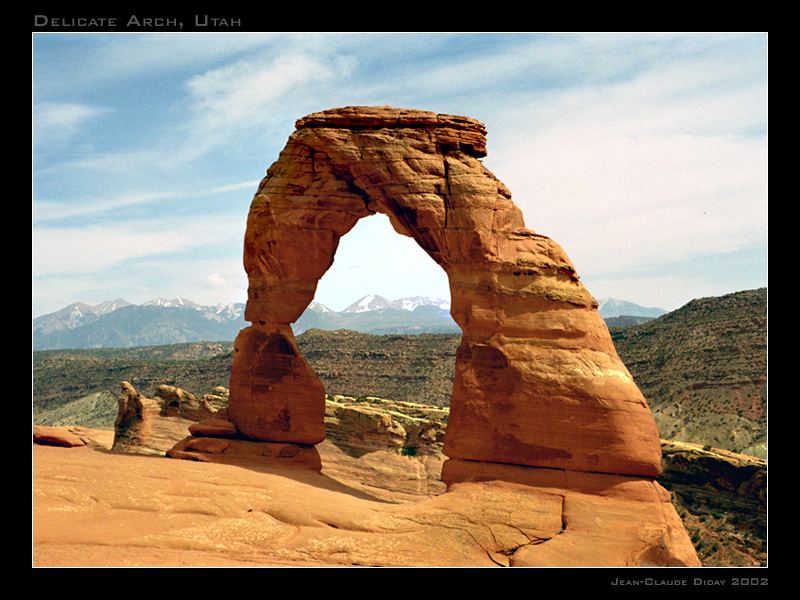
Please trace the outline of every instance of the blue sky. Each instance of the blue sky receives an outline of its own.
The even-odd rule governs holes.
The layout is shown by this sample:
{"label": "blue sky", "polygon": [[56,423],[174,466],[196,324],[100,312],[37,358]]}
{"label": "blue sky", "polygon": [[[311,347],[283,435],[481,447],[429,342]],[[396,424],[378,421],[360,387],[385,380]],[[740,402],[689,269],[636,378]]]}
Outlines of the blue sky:
{"label": "blue sky", "polygon": [[[298,117],[317,110],[351,104],[388,104],[472,116],[485,122],[489,131],[486,164],[511,190],[529,228],[552,237],[565,248],[592,294],[674,309],[693,298],[767,285],[767,35],[275,34],[36,34],[33,40],[33,315],[50,312],[77,300],[92,303],[120,296],[137,303],[159,296],[183,296],[206,305],[244,300],[247,282],[240,261],[247,210],[258,181],[280,152]],[[316,299],[338,310],[364,294],[448,296],[446,276],[411,240],[393,233],[384,216],[364,218],[343,240],[333,266],[320,283]]]}

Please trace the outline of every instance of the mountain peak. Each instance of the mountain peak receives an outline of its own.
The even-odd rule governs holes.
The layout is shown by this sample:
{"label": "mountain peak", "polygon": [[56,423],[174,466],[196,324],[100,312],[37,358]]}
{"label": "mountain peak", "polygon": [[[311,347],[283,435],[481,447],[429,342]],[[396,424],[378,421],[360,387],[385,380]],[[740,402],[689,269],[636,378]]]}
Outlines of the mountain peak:
{"label": "mountain peak", "polygon": [[341,312],[350,313],[357,313],[388,308],[390,307],[390,302],[382,296],[371,294],[361,298],[346,308]]}
{"label": "mountain peak", "polygon": [[647,317],[656,318],[669,312],[665,310],[657,307],[646,307],[624,300],[608,297],[600,300],[598,310],[601,316],[607,318],[624,316]]}
{"label": "mountain peak", "polygon": [[104,301],[92,307],[96,314],[101,315],[109,313],[129,305],[130,307],[131,303],[121,298],[115,298],[117,299]]}
{"label": "mountain peak", "polygon": [[412,311],[421,306],[433,306],[445,310],[450,310],[450,302],[444,299],[418,296],[400,298],[391,302],[390,307],[403,310]]}
{"label": "mountain peak", "polygon": [[412,311],[421,306],[432,306],[449,311],[450,307],[450,302],[443,299],[419,296],[405,297],[390,301],[379,295],[371,294],[361,298],[343,310],[342,313],[358,313],[391,308],[399,310]]}
{"label": "mountain peak", "polygon": [[186,308],[199,309],[200,307],[195,303],[183,297],[178,297],[171,299],[160,297],[143,303],[144,306],[155,306],[171,308]]}
{"label": "mountain peak", "polygon": [[320,313],[330,313],[334,312],[333,310],[321,303],[316,301],[312,301],[309,306],[307,310],[309,310]]}

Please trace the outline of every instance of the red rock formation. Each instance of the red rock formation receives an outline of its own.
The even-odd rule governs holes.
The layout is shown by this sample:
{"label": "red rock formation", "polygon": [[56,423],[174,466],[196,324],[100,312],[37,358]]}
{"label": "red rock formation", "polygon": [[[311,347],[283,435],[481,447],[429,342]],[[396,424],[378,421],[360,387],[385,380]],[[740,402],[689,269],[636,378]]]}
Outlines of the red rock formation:
{"label": "red rock formation", "polygon": [[224,419],[216,418],[210,418],[188,426],[189,431],[193,436],[208,437],[235,437],[237,433],[235,426],[231,422]]}
{"label": "red rock formation", "polygon": [[118,413],[115,423],[115,434],[112,449],[117,451],[155,453],[150,446],[152,445],[151,437],[153,429],[153,424],[157,419],[161,410],[161,405],[155,400],[147,398],[138,392],[133,385],[126,381],[121,381],[121,393],[118,399]]}
{"label": "red rock formation", "polygon": [[231,380],[229,416],[240,432],[254,439],[313,444],[324,439],[324,387],[299,353],[290,326],[313,299],[318,280],[331,265],[340,239],[363,217],[378,212],[388,215],[396,232],[412,237],[449,274],[453,317],[464,332],[457,359],[445,453],[452,458],[634,475],[654,476],[660,472],[659,440],[651,412],[615,350],[594,298],[584,288],[567,256],[555,242],[528,229],[507,188],[478,160],[486,154],[485,127],[475,119],[387,107],[346,107],[309,115],[299,120],[277,162],[271,166],[251,204],[245,240],[244,263],[249,279],[248,326],[237,337]]}
{"label": "red rock formation", "polygon": [[78,436],[62,427],[38,426],[33,426],[33,440],[35,444],[48,445],[64,447],[78,447],[86,445],[84,441]]}
{"label": "red rock formation", "polygon": [[[189,392],[178,387],[167,385],[159,385],[154,395],[162,405],[161,411],[163,415],[178,417],[195,421],[200,421],[212,417],[217,413],[217,409],[213,407],[206,396],[198,400],[194,395]],[[212,399],[216,396],[206,395]]]}
{"label": "red rock formation", "polygon": [[237,439],[225,439],[216,435],[208,438],[206,432],[193,433],[193,435],[182,440],[167,452],[167,456],[171,458],[194,460],[202,462],[209,462],[251,465],[255,464],[277,468],[300,468],[320,471],[322,467],[319,452],[315,447],[286,443],[264,442],[256,442]]}

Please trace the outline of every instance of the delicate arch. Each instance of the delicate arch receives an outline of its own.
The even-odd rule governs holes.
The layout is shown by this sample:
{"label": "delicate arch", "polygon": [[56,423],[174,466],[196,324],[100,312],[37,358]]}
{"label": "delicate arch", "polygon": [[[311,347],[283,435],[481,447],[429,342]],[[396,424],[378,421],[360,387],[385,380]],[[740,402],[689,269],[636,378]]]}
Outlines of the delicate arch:
{"label": "delicate arch", "polygon": [[660,473],[660,444],[653,417],[643,397],[618,356],[594,300],[581,283],[568,257],[555,242],[526,228],[508,189],[478,160],[485,155],[485,127],[475,119],[388,107],[347,107],[312,114],[299,120],[278,160],[270,167],[251,204],[244,244],[244,263],[250,283],[246,319],[253,324],[240,332],[235,345],[229,415],[241,433],[256,439],[314,444],[324,439],[324,388],[299,351],[290,327],[313,299],[318,281],[331,265],[340,239],[363,217],[376,212],[387,214],[396,232],[410,236],[447,272],[451,290],[451,314],[464,331],[458,352],[445,451],[450,458],[649,476]]}

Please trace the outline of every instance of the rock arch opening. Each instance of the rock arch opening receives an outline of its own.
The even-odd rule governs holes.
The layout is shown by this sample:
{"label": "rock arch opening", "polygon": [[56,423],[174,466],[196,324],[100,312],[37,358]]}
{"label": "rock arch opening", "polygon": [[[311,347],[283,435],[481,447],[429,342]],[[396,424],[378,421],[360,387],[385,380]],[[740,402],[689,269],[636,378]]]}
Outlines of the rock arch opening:
{"label": "rock arch opening", "polygon": [[444,451],[451,459],[648,476],[660,472],[660,444],[651,412],[616,351],[591,295],[586,291],[565,253],[555,242],[526,228],[508,189],[478,160],[486,154],[485,127],[475,119],[387,107],[351,107],[312,114],[299,120],[278,160],[270,167],[251,204],[244,246],[244,264],[250,280],[245,318],[253,324],[241,331],[236,341],[230,387],[229,417],[243,435],[258,440],[314,445],[324,439],[324,387],[299,352],[291,327],[314,298],[317,283],[331,265],[340,239],[362,218],[376,212],[385,214],[399,233],[409,236],[449,275],[452,315],[464,333],[457,354],[450,416]]}
{"label": "rock arch opening", "polygon": [[[347,329],[368,333],[413,333],[416,319],[395,319],[391,317],[409,316],[416,308],[435,308],[446,313],[443,325],[437,327],[436,321],[424,322],[434,331],[460,334],[461,330],[449,315],[450,289],[446,273],[410,238],[395,233],[386,214],[376,213],[358,221],[351,231],[341,238],[332,265],[319,280],[313,302],[293,326],[295,336],[315,327],[326,330]],[[390,309],[388,322],[381,324],[368,317],[370,313]]]}
{"label": "rock arch opening", "polygon": [[[314,301],[292,327],[305,358],[322,382],[326,392],[326,440],[348,455],[357,458],[377,450],[389,450],[405,456],[428,457],[440,461],[452,389],[456,352],[462,332],[450,315],[450,291],[446,274],[414,241],[395,232],[386,216],[378,213],[360,220],[341,240],[331,267],[319,281]],[[420,464],[408,470],[417,473]]]}

